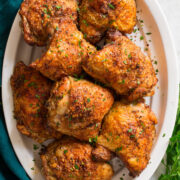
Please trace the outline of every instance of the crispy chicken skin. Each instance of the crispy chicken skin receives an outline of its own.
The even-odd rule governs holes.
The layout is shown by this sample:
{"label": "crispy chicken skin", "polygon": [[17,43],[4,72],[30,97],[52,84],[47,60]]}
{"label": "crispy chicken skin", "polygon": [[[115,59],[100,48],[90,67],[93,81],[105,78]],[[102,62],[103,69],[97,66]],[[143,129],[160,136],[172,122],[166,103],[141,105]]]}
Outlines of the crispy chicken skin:
{"label": "crispy chicken skin", "polygon": [[61,0],[25,0],[21,5],[19,13],[22,19],[22,27],[24,34],[24,38],[27,43],[31,45],[35,45],[42,46],[46,45],[49,38],[59,26],[59,20],[66,18],[70,18],[73,20],[72,21],[76,22],[77,18],[77,1],[75,0],[65,0],[67,1]]}
{"label": "crispy chicken skin", "polygon": [[84,59],[88,58],[89,54],[91,54],[95,51],[96,51],[95,47],[91,45],[83,39],[83,34],[77,29],[76,25],[69,20],[63,20],[61,23],[59,30],[57,31],[52,39],[52,40],[48,49],[42,57],[31,64],[31,66],[39,71],[45,76],[51,79],[52,80],[59,80],[64,76],[78,74],[80,74],[82,70],[81,64]]}
{"label": "crispy chicken skin", "polygon": [[100,129],[102,120],[105,115],[109,110],[112,105],[114,100],[112,95],[108,90],[101,87],[86,80],[81,80],[70,77],[64,77],[60,82],[56,82],[53,88],[52,87],[51,95],[47,103],[48,111],[48,123],[51,127],[64,134],[75,137],[81,140],[85,140],[87,141],[91,138],[96,138]]}
{"label": "crispy chicken skin", "polygon": [[100,145],[96,144],[96,146],[92,151],[92,158],[96,161],[102,162],[106,162],[111,160],[113,156],[112,152],[110,151],[106,148]]}
{"label": "crispy chicken skin", "polygon": [[103,49],[98,51],[88,59],[83,62],[83,69],[90,75],[96,79],[115,89],[116,92],[121,95],[127,96],[128,100],[131,101],[135,100],[144,96],[152,96],[154,93],[154,87],[157,83],[157,79],[150,58],[146,56],[142,53],[140,48],[138,47],[125,36],[112,36],[110,37],[115,38],[115,41],[106,45]]}
{"label": "crispy chicken skin", "polygon": [[113,174],[113,171],[110,165],[106,163],[102,162],[97,162],[93,161],[91,156],[92,148],[89,144],[83,142],[79,142],[79,141],[69,137],[64,137],[64,138],[49,145],[46,150],[41,156],[43,166],[43,170],[46,178],[46,180],[97,180],[110,180]]}
{"label": "crispy chicken skin", "polygon": [[40,143],[48,139],[53,138],[60,138],[61,134],[60,133],[53,130],[46,125],[47,121],[46,120],[46,116],[47,110],[44,105],[50,94],[50,90],[52,86],[52,82],[41,75],[40,73],[33,69],[27,66],[22,62],[18,62],[15,67],[14,73],[13,74],[11,78],[11,86],[13,91],[14,107],[14,115],[17,120],[17,129],[23,134],[32,138]]}
{"label": "crispy chicken skin", "polygon": [[98,138],[97,142],[101,145],[116,153],[121,159],[129,170],[132,176],[136,176],[140,174],[143,169],[147,166],[150,157],[150,153],[155,135],[155,124],[158,122],[154,114],[147,105],[142,102],[137,102],[137,104],[129,104],[123,101],[119,102],[115,102],[109,113],[105,118],[100,135]]}
{"label": "crispy chicken skin", "polygon": [[122,32],[129,33],[131,33],[136,23],[136,5],[134,0],[82,0],[82,2],[80,6],[80,11],[79,22],[81,31],[84,33],[87,40],[94,44],[99,41],[104,34],[105,31],[109,28],[115,28]]}

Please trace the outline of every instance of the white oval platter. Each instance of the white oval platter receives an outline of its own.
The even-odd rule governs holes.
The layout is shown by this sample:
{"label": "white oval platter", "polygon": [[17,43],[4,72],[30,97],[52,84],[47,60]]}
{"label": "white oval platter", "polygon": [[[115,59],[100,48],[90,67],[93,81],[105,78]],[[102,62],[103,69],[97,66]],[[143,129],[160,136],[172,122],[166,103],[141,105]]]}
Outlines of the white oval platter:
{"label": "white oval platter", "polygon": [[[158,69],[158,77],[159,81],[157,86],[155,95],[151,98],[146,98],[146,102],[150,105],[152,109],[155,113],[158,119],[157,134],[151,154],[151,160],[147,167],[136,180],[149,180],[157,168],[161,160],[165,153],[169,139],[172,133],[175,122],[178,102],[179,87],[178,84],[178,66],[175,48],[174,47],[169,29],[165,18],[156,0],[137,0],[137,8],[138,12],[137,15],[138,23],[135,29],[140,28],[136,32],[131,35],[128,35],[136,44],[142,48],[142,50],[146,49],[148,44],[150,50],[144,52],[151,56],[155,69]],[[19,60],[23,61],[28,65],[42,54],[43,48],[29,46],[24,41],[21,30],[19,26],[20,18],[18,14],[17,14],[10,33],[6,48],[4,59],[2,79],[2,95],[4,112],[7,128],[12,145],[20,162],[31,179],[36,180],[40,180],[44,179],[41,172],[41,165],[38,150],[33,150],[33,144],[38,144],[30,139],[21,135],[16,128],[16,121],[13,117],[13,104],[12,91],[10,85],[10,78],[13,72],[15,65]],[[115,173],[113,180],[119,180],[121,176],[125,180],[131,180],[132,178],[128,176],[128,172],[126,168],[123,167],[121,162],[117,158],[112,161]],[[140,40],[141,36],[143,36],[144,40]],[[149,31],[152,35],[147,35]],[[156,66],[156,61],[158,62]]]}

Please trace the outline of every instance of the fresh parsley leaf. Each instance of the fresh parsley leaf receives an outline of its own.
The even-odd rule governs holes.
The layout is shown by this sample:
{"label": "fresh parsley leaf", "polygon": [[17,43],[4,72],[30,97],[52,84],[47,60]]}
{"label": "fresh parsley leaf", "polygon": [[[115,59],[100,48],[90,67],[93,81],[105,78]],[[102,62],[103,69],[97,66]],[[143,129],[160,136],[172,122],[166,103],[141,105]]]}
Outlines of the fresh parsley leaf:
{"label": "fresh parsley leaf", "polygon": [[162,162],[165,166],[166,170],[165,174],[162,174],[159,178],[159,180],[179,180],[180,178],[180,95],[179,97],[179,101],[177,113],[176,119],[176,123],[174,129],[172,137],[170,139],[169,145],[167,149],[166,154],[167,160]]}

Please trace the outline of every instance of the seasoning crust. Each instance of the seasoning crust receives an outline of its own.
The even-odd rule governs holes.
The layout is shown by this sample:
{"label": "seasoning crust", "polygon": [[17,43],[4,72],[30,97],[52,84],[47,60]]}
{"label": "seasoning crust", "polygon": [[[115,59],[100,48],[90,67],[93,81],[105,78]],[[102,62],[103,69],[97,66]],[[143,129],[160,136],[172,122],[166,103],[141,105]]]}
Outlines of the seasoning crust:
{"label": "seasoning crust", "polygon": [[52,144],[48,146],[46,150],[41,156],[42,161],[43,165],[43,170],[45,174],[46,180],[57,180],[61,179],[68,180],[109,180],[111,179],[113,175],[113,171],[111,166],[109,164],[102,162],[97,162],[93,161],[91,156],[92,148],[89,144],[75,140],[75,139],[67,137],[66,137],[61,140],[62,141],[52,143]]}
{"label": "seasoning crust", "polygon": [[70,19],[74,22],[76,23],[77,19],[77,8],[78,8],[76,0],[65,0],[67,1],[61,0],[24,0],[21,5],[19,13],[22,19],[21,24],[24,35],[24,39],[28,44],[33,45],[43,46],[47,45],[49,40],[59,26],[59,21],[65,18],[69,18]]}
{"label": "seasoning crust", "polygon": [[60,132],[67,135],[76,137],[81,140],[91,141],[95,141],[101,127],[101,123],[104,116],[108,112],[112,105],[114,101],[112,94],[106,89],[101,87],[86,80],[71,78],[73,77],[64,77],[60,82],[56,82],[53,88],[52,87],[51,95],[47,103],[48,111],[48,125]]}
{"label": "seasoning crust", "polygon": [[90,75],[108,86],[112,88],[119,94],[125,96],[130,101],[135,100],[144,96],[152,96],[154,93],[154,88],[157,82],[157,78],[150,58],[142,53],[141,49],[132,42],[126,37],[121,35],[116,36],[110,36],[116,39],[108,44],[102,49],[98,51],[88,59],[83,62],[83,69]]}
{"label": "seasoning crust", "polygon": [[135,104],[130,104],[125,101],[118,101],[114,103],[114,104],[109,113],[105,118],[100,135],[98,138],[97,143],[103,146],[116,153],[124,163],[129,170],[132,176],[138,176],[147,165],[150,158],[150,154],[156,133],[155,126],[157,123],[156,117],[149,107],[142,102],[138,102]]}
{"label": "seasoning crust", "polygon": [[46,120],[47,110],[45,104],[46,100],[49,98],[50,92],[52,86],[52,82],[48,79],[44,77],[37,71],[27,66],[22,62],[18,62],[15,67],[13,75],[11,77],[11,86],[13,91],[14,109],[14,115],[17,121],[17,129],[23,134],[32,138],[40,143],[48,139],[56,138],[60,138],[61,137],[61,133],[57,132],[51,128],[47,126],[47,118]]}

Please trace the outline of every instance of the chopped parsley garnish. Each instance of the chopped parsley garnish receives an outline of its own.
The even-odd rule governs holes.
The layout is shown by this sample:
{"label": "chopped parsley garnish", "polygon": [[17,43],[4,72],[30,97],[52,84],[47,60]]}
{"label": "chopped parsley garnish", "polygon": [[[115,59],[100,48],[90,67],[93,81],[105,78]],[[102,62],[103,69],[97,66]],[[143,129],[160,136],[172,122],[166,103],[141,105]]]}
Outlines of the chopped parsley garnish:
{"label": "chopped parsley garnish", "polygon": [[135,30],[132,32],[136,33],[137,29],[133,29]]}
{"label": "chopped parsley garnish", "polygon": [[165,132],[162,137],[165,137],[166,136]]}
{"label": "chopped parsley garnish", "polygon": [[77,74],[72,75],[75,77],[75,81],[79,81],[79,80],[84,78],[84,77],[83,73],[79,78]]}
{"label": "chopped parsley garnish", "polygon": [[109,24],[113,24],[111,23],[115,22],[115,20],[111,20],[110,19]]}
{"label": "chopped parsley garnish", "polygon": [[124,79],[120,82],[117,83],[121,84],[125,84],[125,80]]}
{"label": "chopped parsley garnish", "polygon": [[145,126],[143,122],[141,122],[141,125],[144,129],[145,127]]}
{"label": "chopped parsley garnish", "polygon": [[113,5],[109,3],[108,5],[110,7],[108,8],[115,9],[114,5]]}
{"label": "chopped parsley garnish", "polygon": [[97,137],[89,138],[89,142],[91,145],[95,145],[97,141],[97,138],[99,137],[95,136]]}
{"label": "chopped parsley garnish", "polygon": [[32,86],[36,87],[38,85],[34,82],[32,82],[28,84],[28,87],[32,87]]}
{"label": "chopped parsley garnish", "polygon": [[87,102],[89,103],[90,102],[90,98],[87,98]]}
{"label": "chopped parsley garnish", "polygon": [[127,49],[125,49],[125,55],[127,55]]}
{"label": "chopped parsley garnish", "polygon": [[105,62],[109,59],[104,59],[100,62]]}
{"label": "chopped parsley garnish", "polygon": [[136,136],[134,135],[130,135],[130,138],[134,138]]}
{"label": "chopped parsley garnish", "polygon": [[36,94],[35,97],[39,99],[40,97],[40,96]]}
{"label": "chopped parsley garnish", "polygon": [[83,23],[87,26],[88,26],[88,24],[86,20],[82,20]]}
{"label": "chopped parsley garnish", "polygon": [[46,8],[43,10],[46,15],[47,13],[47,9]]}
{"label": "chopped parsley garnish", "polygon": [[58,9],[62,8],[62,6],[56,6],[57,10]]}
{"label": "chopped parsley garnish", "polygon": [[150,35],[153,33],[149,32],[145,34]]}
{"label": "chopped parsley garnish", "polygon": [[87,34],[84,34],[84,38],[87,38]]}
{"label": "chopped parsley garnish", "polygon": [[124,64],[127,65],[127,61],[123,61]]}
{"label": "chopped parsley garnish", "polygon": [[122,146],[117,148],[116,147],[115,152],[118,152],[122,150]]}
{"label": "chopped parsley garnish", "polygon": [[33,145],[33,149],[35,150],[39,149],[38,145],[34,144]]}
{"label": "chopped parsley garnish", "polygon": [[69,150],[64,150],[64,154],[66,154],[68,151]]}
{"label": "chopped parsley garnish", "polygon": [[80,48],[81,48],[81,45],[82,41],[80,39],[78,43]]}
{"label": "chopped parsley garnish", "polygon": [[140,36],[140,40],[143,40],[145,38],[142,36]]}
{"label": "chopped parsley garnish", "polygon": [[129,54],[128,57],[130,60],[132,58],[131,54]]}
{"label": "chopped parsley garnish", "polygon": [[129,131],[127,132],[132,132],[132,128],[131,128],[127,130]]}
{"label": "chopped parsley garnish", "polygon": [[76,164],[74,165],[75,169],[79,170],[79,166]]}

